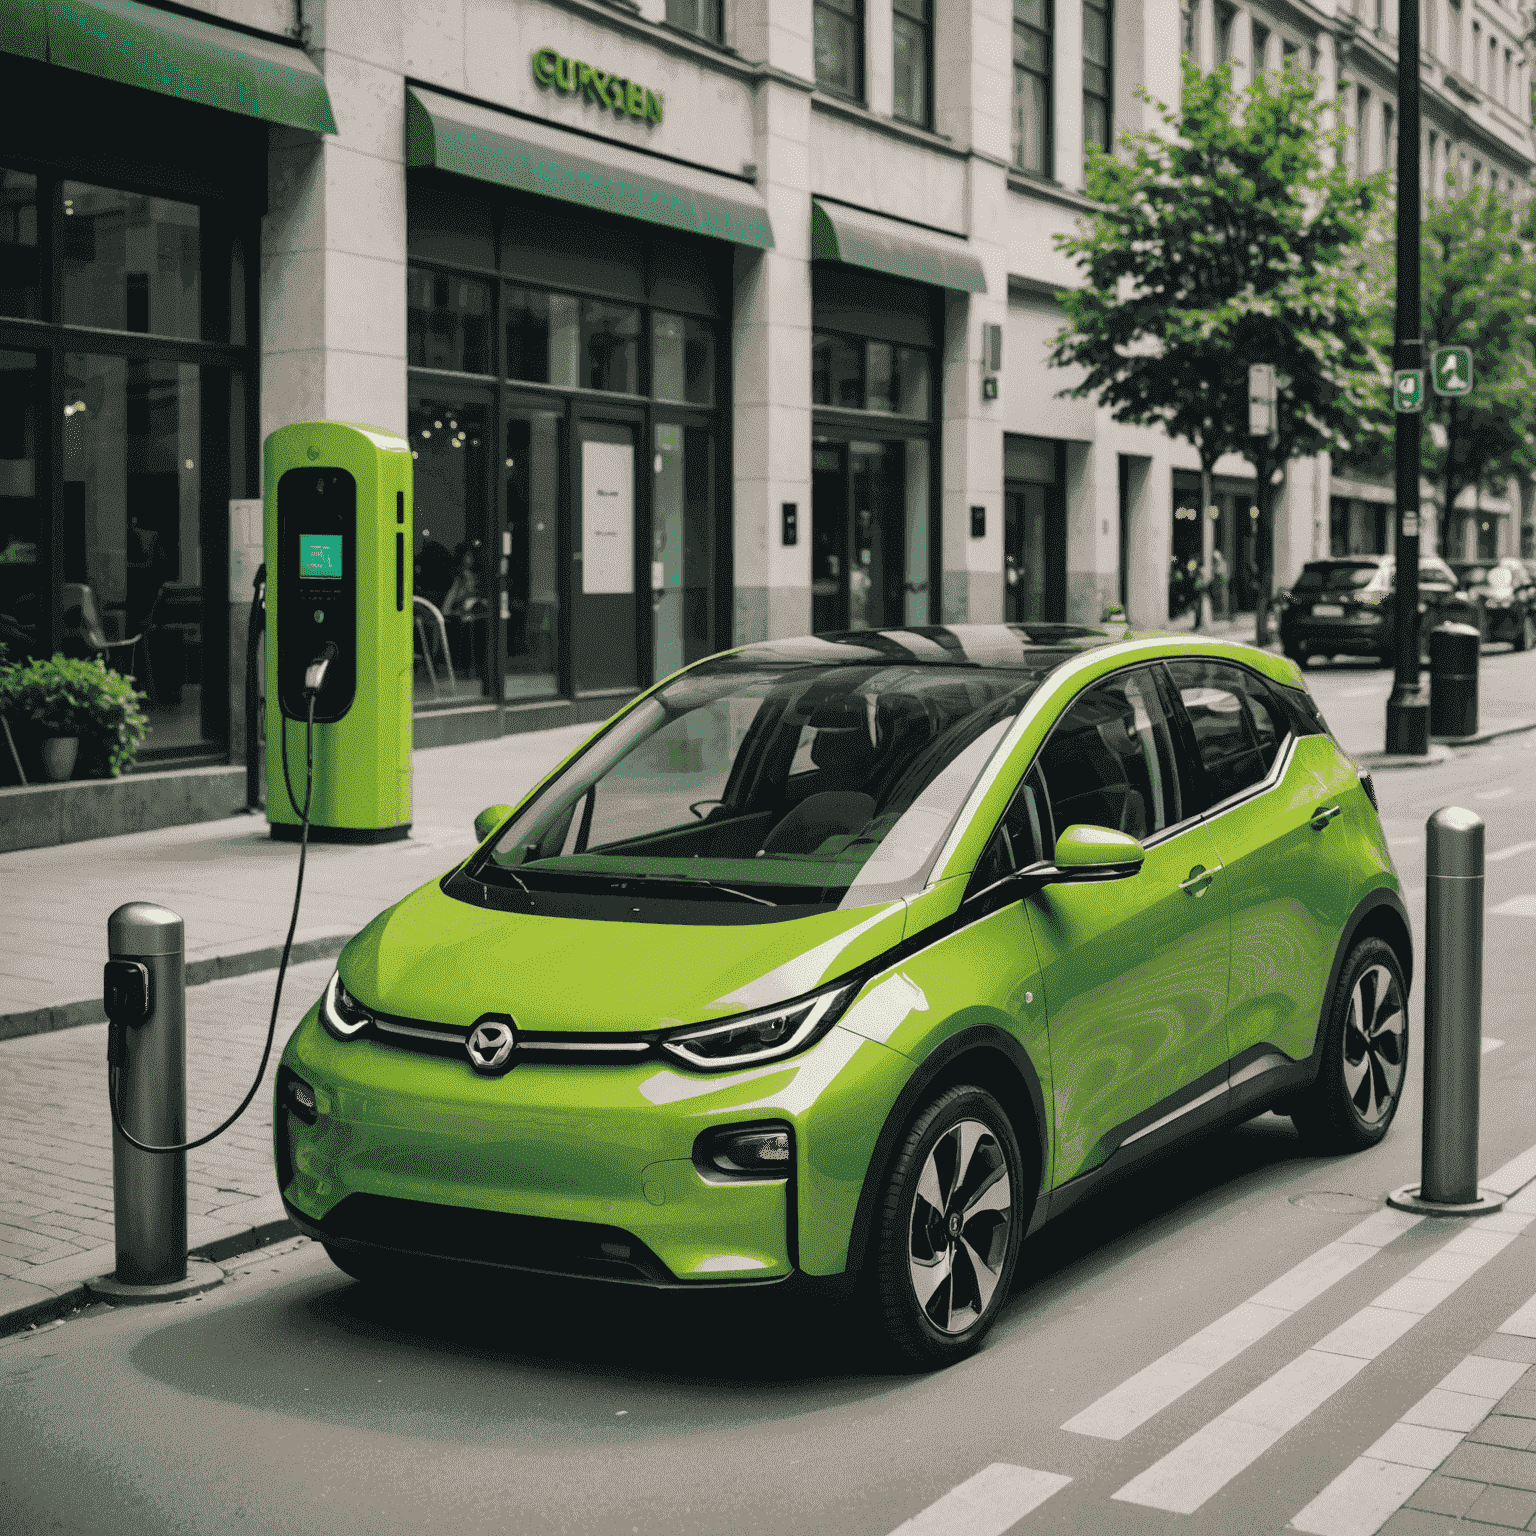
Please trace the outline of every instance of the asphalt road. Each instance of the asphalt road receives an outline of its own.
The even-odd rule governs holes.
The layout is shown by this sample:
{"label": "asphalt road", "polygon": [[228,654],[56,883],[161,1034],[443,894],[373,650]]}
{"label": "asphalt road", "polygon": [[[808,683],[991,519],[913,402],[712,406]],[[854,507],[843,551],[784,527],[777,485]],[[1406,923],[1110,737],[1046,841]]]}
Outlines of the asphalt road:
{"label": "asphalt road", "polygon": [[[1262,1116],[1079,1208],[1031,1239],[1007,1312],[980,1356],[934,1377],[892,1376],[871,1367],[843,1317],[787,1313],[758,1297],[703,1301],[567,1289],[507,1290],[487,1281],[379,1298],[332,1269],[321,1250],[301,1241],[257,1256],[228,1284],[198,1300],[157,1308],[104,1310],[0,1344],[0,1531],[14,1533],[417,1532],[738,1533],[885,1536],[910,1520],[909,1536],[1045,1533],[1276,1533],[1532,1294],[1536,1235],[1508,1218],[1479,1268],[1309,1411],[1290,1408],[1290,1425],[1208,1492],[1232,1409],[1273,1379],[1291,1383],[1326,1337],[1453,1240],[1464,1222],[1361,1231],[1388,1191],[1418,1177],[1420,1100],[1417,1051],[1402,1112],[1383,1146],[1337,1161],[1302,1157],[1288,1121]],[[1536,978],[1536,731],[1467,751],[1442,766],[1379,773],[1382,814],[1417,922],[1422,920],[1423,820],[1448,802],[1475,808],[1489,824],[1481,1166],[1492,1170],[1536,1143],[1536,1038],[1529,995]],[[1138,1372],[1156,1399],[1171,1378],[1155,1361],[1203,1329],[1208,1347],[1183,1392],[1150,1413],[1116,1391]],[[1309,675],[1330,719],[1380,703],[1345,689],[1385,688],[1386,676],[1341,669]],[[1244,1349],[1219,1348],[1222,1318],[1261,1293],[1284,1315]],[[1276,1280],[1343,1238],[1373,1250],[1331,1283]],[[1501,662],[1506,693],[1536,681],[1536,657]],[[1097,1404],[1100,1433],[1063,1427]],[[1120,1438],[1102,1433],[1120,1412]]]}

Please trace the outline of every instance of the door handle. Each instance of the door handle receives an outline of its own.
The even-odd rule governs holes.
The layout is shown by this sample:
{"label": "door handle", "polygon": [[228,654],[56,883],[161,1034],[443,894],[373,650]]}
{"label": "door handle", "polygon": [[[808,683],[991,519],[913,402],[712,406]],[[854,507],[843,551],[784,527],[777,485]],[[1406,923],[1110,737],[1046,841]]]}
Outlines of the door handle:
{"label": "door handle", "polygon": [[1188,877],[1179,883],[1178,888],[1198,898],[1204,895],[1214,879],[1214,871],[1208,870],[1202,866],[1197,865],[1192,868]]}
{"label": "door handle", "polygon": [[1320,809],[1310,818],[1310,826],[1316,830],[1323,830],[1331,820],[1339,815],[1341,811],[1341,806],[1336,804],[1332,806]]}

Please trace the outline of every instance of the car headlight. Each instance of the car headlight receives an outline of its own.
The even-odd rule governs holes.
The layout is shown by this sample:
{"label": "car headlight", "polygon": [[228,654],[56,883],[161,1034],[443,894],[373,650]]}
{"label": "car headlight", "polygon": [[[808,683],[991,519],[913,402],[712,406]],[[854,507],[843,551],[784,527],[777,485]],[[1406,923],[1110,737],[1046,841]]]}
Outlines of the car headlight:
{"label": "car headlight", "polygon": [[660,1042],[667,1053],[693,1069],[734,1070],[790,1056],[809,1047],[829,1030],[858,992],[860,983],[844,983],[830,989],[786,1004],[701,1027],[693,1027],[669,1035]]}
{"label": "car headlight", "polygon": [[341,980],[338,969],[331,977],[322,995],[319,1011],[322,1023],[335,1038],[345,1041],[354,1038],[372,1021],[372,1015],[354,998],[350,995]]}

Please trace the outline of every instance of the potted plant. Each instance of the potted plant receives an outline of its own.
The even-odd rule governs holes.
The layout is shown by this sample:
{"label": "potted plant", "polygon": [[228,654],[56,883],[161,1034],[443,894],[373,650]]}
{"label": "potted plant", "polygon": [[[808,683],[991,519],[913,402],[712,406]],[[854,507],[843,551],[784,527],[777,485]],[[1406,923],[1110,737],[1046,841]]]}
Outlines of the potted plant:
{"label": "potted plant", "polygon": [[54,658],[0,666],[0,712],[28,746],[23,752],[46,779],[57,782],[71,777],[78,757],[97,772],[115,777],[133,761],[148,726],[141,704],[144,696],[135,690],[130,679],[105,667],[100,659]]}

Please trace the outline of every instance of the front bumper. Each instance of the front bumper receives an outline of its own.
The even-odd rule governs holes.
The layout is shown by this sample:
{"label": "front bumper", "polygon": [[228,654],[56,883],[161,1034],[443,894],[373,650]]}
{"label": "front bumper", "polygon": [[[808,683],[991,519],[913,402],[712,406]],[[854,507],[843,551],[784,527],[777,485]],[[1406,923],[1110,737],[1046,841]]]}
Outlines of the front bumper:
{"label": "front bumper", "polygon": [[[879,1130],[912,1065],[897,1052],[837,1028],[803,1054],[747,1072],[703,1075],[656,1064],[570,1065],[520,1064],[502,1078],[479,1077],[464,1063],[367,1041],[340,1043],[326,1033],[312,1010],[283,1053],[274,1123],[278,1177],[285,1204],[300,1229],[326,1243],[648,1285],[748,1284],[782,1280],[799,1271],[826,1276],[844,1269],[855,1206]],[[694,1145],[701,1133],[719,1125],[786,1122],[793,1131],[794,1159],[786,1178],[716,1179],[694,1166]],[[313,1125],[294,1116],[284,1094],[291,1073],[310,1085],[317,1103]]]}

